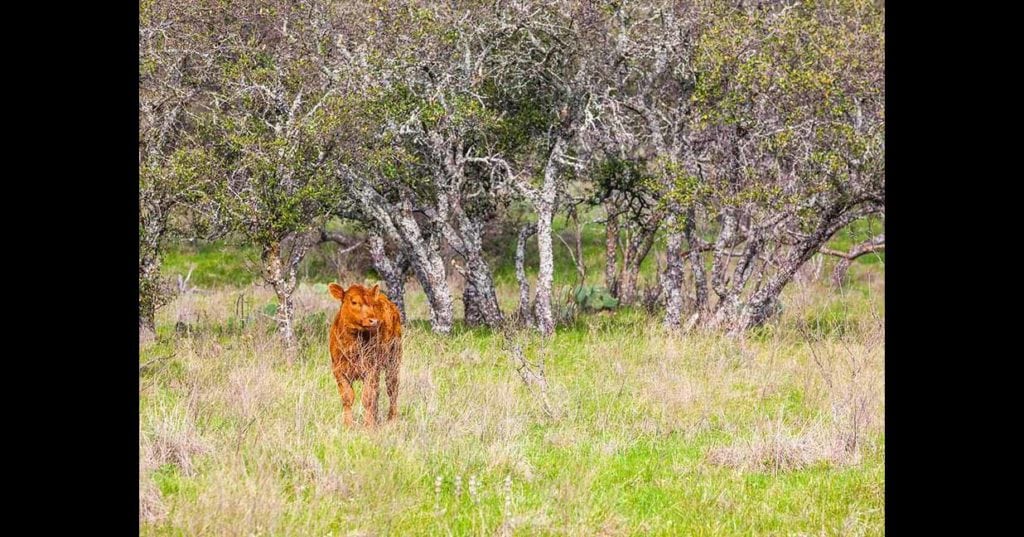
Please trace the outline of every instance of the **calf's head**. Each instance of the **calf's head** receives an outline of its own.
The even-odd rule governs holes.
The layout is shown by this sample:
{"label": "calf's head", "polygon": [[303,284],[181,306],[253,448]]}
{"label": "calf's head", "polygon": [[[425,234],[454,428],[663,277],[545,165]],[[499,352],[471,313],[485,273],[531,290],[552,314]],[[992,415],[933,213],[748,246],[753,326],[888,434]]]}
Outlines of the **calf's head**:
{"label": "calf's head", "polygon": [[375,285],[371,290],[355,283],[346,290],[336,283],[331,283],[327,288],[333,297],[341,302],[341,307],[339,314],[343,325],[349,330],[361,332],[376,332],[382,323],[381,314],[379,285]]}

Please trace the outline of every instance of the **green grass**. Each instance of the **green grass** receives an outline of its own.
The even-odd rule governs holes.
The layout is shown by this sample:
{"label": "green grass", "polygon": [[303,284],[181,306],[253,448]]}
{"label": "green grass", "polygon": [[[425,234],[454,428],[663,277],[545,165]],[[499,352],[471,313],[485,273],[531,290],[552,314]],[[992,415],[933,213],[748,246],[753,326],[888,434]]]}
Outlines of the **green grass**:
{"label": "green grass", "polygon": [[195,266],[190,281],[191,285],[206,288],[247,285],[256,279],[258,272],[259,253],[255,247],[240,246],[227,241],[216,241],[194,245],[183,243],[171,245],[164,254],[161,270],[167,276],[187,276],[191,267]]}
{"label": "green grass", "polygon": [[[545,343],[531,334],[520,335],[528,360],[545,359],[551,415],[519,377],[498,333],[460,327],[448,338],[429,333],[423,293],[410,285],[399,420],[373,431],[341,426],[341,405],[329,367],[325,333],[336,304],[320,289],[304,283],[298,293],[302,349],[295,365],[286,365],[272,323],[258,313],[237,317],[237,295],[258,306],[272,299],[267,290],[229,288],[179,299],[158,313],[158,342],[142,349],[142,362],[154,361],[140,377],[140,490],[140,501],[158,514],[139,526],[142,535],[495,535],[505,527],[514,535],[879,535],[884,533],[884,348],[881,344],[884,288],[877,265],[852,269],[853,291],[837,294],[825,284],[795,285],[786,291],[784,315],[760,332],[735,340],[708,333],[674,337],[662,332],[657,320],[636,309],[582,316]],[[852,454],[833,450],[837,440],[848,432],[844,403],[852,396],[867,400],[860,442]],[[176,335],[172,325],[180,316],[193,320],[192,336]],[[503,304],[514,302],[515,289],[505,284],[499,290]],[[470,477],[480,479],[475,496],[469,494]],[[461,478],[461,494],[455,495],[455,477]]]}

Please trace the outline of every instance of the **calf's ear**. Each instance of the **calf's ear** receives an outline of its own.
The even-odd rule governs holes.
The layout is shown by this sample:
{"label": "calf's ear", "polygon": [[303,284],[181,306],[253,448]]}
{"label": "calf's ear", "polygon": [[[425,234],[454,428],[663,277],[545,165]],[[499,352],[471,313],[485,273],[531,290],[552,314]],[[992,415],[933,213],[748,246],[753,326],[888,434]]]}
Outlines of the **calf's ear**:
{"label": "calf's ear", "polygon": [[379,284],[377,284],[371,289],[370,293],[372,298],[375,299],[379,297]]}
{"label": "calf's ear", "polygon": [[330,283],[328,286],[328,290],[331,295],[336,299],[340,301],[344,300],[345,290],[341,286],[336,283]]}

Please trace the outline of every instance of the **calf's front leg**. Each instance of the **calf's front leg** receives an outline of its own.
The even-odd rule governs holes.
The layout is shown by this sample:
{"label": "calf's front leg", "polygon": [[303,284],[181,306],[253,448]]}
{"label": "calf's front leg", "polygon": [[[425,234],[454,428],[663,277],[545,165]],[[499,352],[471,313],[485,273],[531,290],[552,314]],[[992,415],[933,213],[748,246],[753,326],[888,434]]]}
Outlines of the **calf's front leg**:
{"label": "calf's front leg", "polygon": [[365,425],[369,428],[375,427],[377,420],[378,394],[379,374],[379,369],[375,368],[368,372],[364,380],[362,392],[362,402],[364,410],[364,417]]}
{"label": "calf's front leg", "polygon": [[350,381],[342,375],[337,375],[337,382],[338,388],[343,404],[343,422],[346,427],[353,427],[352,408],[355,398],[355,393]]}

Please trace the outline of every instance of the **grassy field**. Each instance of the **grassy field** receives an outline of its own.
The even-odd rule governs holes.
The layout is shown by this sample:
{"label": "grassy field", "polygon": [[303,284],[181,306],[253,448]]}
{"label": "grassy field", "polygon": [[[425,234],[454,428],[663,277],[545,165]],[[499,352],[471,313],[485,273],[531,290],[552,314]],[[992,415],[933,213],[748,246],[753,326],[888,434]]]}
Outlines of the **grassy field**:
{"label": "grassy field", "polygon": [[[800,280],[785,291],[783,315],[764,328],[737,340],[713,334],[667,335],[656,319],[636,309],[581,316],[545,343],[531,334],[503,334],[458,328],[451,337],[430,334],[423,292],[410,284],[399,419],[372,431],[341,426],[341,402],[329,366],[325,330],[337,307],[321,283],[302,284],[297,296],[301,357],[289,367],[264,308],[273,300],[270,290],[240,282],[222,258],[219,270],[201,275],[211,287],[180,297],[158,313],[158,341],[140,349],[140,532],[144,535],[876,535],[884,534],[884,264],[877,259],[854,264],[845,290],[829,288],[827,267],[820,281]],[[523,382],[510,349],[517,344],[535,366],[543,360],[547,387]],[[175,254],[174,263],[197,263],[224,250]],[[503,306],[513,307],[516,289],[504,282],[499,289]]]}

